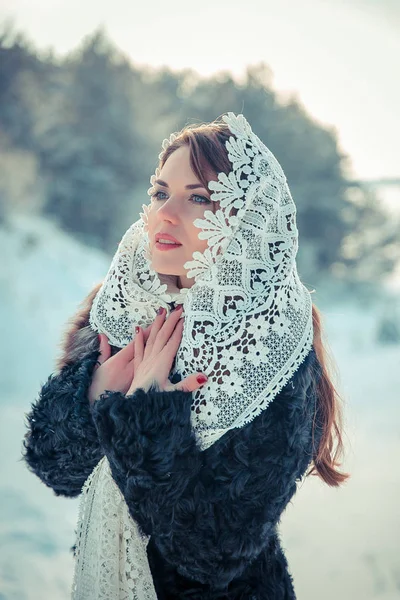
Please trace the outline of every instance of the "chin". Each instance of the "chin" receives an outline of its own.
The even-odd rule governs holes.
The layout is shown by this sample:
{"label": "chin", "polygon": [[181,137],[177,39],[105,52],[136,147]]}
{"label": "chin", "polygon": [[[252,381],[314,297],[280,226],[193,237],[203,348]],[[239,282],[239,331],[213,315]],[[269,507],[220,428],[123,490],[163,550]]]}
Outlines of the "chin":
{"label": "chin", "polygon": [[156,272],[160,274],[166,275],[170,275],[179,276],[184,275],[185,273],[183,269],[178,267],[173,268],[175,267],[173,265],[169,266],[164,262],[166,261],[151,261],[151,268]]}

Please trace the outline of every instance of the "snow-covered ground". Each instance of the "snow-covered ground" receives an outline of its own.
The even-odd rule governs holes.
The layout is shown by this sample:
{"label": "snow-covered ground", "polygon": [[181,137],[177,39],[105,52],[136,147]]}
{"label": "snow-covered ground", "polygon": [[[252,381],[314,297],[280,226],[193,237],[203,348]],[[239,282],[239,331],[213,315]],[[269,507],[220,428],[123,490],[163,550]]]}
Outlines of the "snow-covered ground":
{"label": "snow-covered ground", "polygon": [[[94,284],[101,280],[108,268],[109,258],[76,242],[50,223],[37,218],[21,218],[0,229],[0,457],[1,510],[0,515],[0,600],[68,600],[73,571],[72,547],[79,500],[58,497],[27,470],[21,459],[22,438],[25,432],[24,418],[41,385],[54,368],[60,337],[65,323]],[[283,516],[281,531],[299,600],[390,600],[400,597],[400,512],[398,506],[400,490],[400,445],[399,426],[400,346],[381,346],[375,340],[379,309],[361,309],[354,301],[322,307],[315,296],[314,301],[322,311],[327,337],[340,372],[340,391],[345,401],[347,459],[345,467],[353,475],[343,488],[332,489],[313,477],[306,478]]]}

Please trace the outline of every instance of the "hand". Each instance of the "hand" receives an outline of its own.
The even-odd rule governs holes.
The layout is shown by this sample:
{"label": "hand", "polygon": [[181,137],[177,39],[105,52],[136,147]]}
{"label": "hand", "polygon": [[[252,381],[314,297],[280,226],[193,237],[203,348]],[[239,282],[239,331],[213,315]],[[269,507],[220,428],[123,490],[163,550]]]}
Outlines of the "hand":
{"label": "hand", "polygon": [[[134,366],[133,362],[134,354],[134,339],[111,358],[111,349],[106,334],[99,334],[100,342],[100,355],[97,362],[101,365],[96,365],[89,391],[89,402],[92,403],[106,390],[120,391],[124,394],[127,392],[134,376]],[[152,327],[152,324],[143,331],[143,338],[145,343],[149,335]]]}
{"label": "hand", "polygon": [[171,384],[168,377],[181,340],[183,329],[182,306],[170,312],[169,318],[165,319],[166,309],[161,309],[154,322],[146,343],[144,337],[144,332],[139,328],[134,340],[134,377],[127,395],[133,394],[135,390],[140,388],[147,392],[153,383],[161,391],[171,391],[176,390],[193,391],[201,387],[207,381],[207,377],[201,373],[197,373],[190,375],[183,380],[175,384]]}

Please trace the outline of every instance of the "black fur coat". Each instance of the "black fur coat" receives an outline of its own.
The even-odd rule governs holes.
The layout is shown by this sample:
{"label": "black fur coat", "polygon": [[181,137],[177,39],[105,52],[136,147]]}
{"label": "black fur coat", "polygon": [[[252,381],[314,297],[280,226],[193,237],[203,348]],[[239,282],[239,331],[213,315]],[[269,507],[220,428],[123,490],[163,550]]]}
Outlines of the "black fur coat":
{"label": "black fur coat", "polygon": [[78,497],[86,479],[102,457],[106,454],[115,480],[125,498],[131,514],[144,533],[151,536],[148,546],[148,557],[158,598],[162,600],[185,599],[198,600],[293,600],[295,593],[277,531],[277,525],[284,509],[296,491],[296,484],[304,475],[318,447],[320,436],[316,385],[322,371],[313,348],[295,374],[266,410],[244,427],[230,431],[202,453],[197,446],[190,422],[192,393],[178,391],[168,392],[138,390],[130,396],[108,390],[90,407],[87,394],[98,355],[97,338],[88,328],[88,305],[83,313],[78,314],[65,342],[65,353],[58,372],[50,376],[28,414],[23,454],[29,469],[58,495]]}

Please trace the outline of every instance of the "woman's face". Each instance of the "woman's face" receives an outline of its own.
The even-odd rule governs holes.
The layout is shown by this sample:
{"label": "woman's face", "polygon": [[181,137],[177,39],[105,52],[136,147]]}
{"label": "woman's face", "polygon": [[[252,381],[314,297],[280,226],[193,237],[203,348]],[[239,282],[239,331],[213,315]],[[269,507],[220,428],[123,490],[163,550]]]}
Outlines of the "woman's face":
{"label": "woman's face", "polygon": [[[210,192],[205,189],[192,170],[190,164],[190,147],[186,145],[179,148],[170,155],[161,170],[158,178],[153,185],[154,189],[148,214],[148,232],[150,245],[152,269],[161,274],[178,275],[180,287],[191,287],[195,279],[188,279],[183,264],[191,260],[194,251],[203,252],[207,247],[207,240],[198,239],[199,228],[194,226],[193,222],[198,218],[203,218],[205,210],[213,210],[214,202],[210,200]],[[156,240],[161,239],[171,239],[172,236],[180,245],[165,244]]]}

